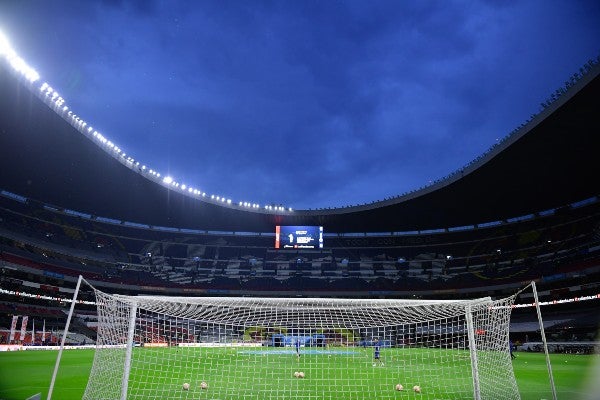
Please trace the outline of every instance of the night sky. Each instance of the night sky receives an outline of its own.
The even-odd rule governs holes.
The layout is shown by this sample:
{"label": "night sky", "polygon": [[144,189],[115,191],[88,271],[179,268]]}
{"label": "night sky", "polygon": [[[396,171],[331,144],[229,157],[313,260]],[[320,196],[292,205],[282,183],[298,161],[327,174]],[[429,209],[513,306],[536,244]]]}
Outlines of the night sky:
{"label": "night sky", "polygon": [[541,104],[587,61],[600,55],[600,1],[511,1],[241,1],[4,1],[0,2],[0,28],[18,54],[64,97],[69,108],[135,159],[183,184],[237,201],[282,205],[300,209],[354,205],[383,199],[417,189],[464,166],[541,109]]}

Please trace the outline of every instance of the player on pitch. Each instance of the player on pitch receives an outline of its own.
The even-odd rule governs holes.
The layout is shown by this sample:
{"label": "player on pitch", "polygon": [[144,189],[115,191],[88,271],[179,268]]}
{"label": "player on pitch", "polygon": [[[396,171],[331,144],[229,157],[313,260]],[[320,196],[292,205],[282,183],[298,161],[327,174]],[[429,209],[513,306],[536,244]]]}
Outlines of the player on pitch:
{"label": "player on pitch", "polygon": [[296,354],[299,360],[300,356],[300,338],[298,338],[295,343],[295,346]]}
{"label": "player on pitch", "polygon": [[382,359],[381,361],[381,357],[380,344],[379,339],[375,339],[374,342],[374,359],[373,366],[376,366],[378,363],[381,367],[382,366],[384,365]]}

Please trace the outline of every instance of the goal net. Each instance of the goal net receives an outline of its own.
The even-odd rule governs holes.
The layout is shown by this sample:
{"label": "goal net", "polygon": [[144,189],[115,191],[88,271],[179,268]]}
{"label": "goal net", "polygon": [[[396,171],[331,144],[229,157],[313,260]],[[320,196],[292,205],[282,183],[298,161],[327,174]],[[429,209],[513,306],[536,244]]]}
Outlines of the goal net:
{"label": "goal net", "polygon": [[167,297],[110,295],[95,289],[98,315],[98,336],[94,359],[84,399],[316,399],[395,399],[399,398],[440,399],[518,399],[519,395],[509,353],[509,322],[514,296],[494,301],[489,298],[456,301],[290,298]]}

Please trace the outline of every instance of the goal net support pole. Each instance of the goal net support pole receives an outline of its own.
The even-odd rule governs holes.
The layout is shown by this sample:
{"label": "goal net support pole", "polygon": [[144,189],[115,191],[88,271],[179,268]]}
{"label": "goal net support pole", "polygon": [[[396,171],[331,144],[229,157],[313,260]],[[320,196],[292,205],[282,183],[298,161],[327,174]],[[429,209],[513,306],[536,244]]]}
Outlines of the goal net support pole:
{"label": "goal net support pole", "polygon": [[473,380],[473,384],[474,400],[481,400],[480,390],[479,383],[479,375],[477,363],[477,350],[475,336],[475,331],[473,323],[473,319],[472,315],[471,306],[467,306],[465,316],[467,324],[468,340],[469,346],[469,350],[471,362],[471,367]]}
{"label": "goal net support pole", "polygon": [[70,324],[81,283],[83,279],[82,275],[79,276],[73,296],[69,312],[63,333],[60,346],[54,368],[47,396],[47,400],[51,400],[53,390],[63,351]]}
{"label": "goal net support pole", "polygon": [[553,375],[549,354],[544,328],[539,302],[538,295],[535,282],[533,280],[531,283],[537,315],[544,350],[546,361],[550,382],[551,390],[552,390],[553,400],[557,400],[557,395]]}
{"label": "goal net support pole", "polygon": [[132,352],[134,343],[134,337],[136,321],[137,303],[133,302],[131,306],[129,324],[128,328],[127,343],[125,358],[124,370],[121,388],[121,400],[126,400],[129,378],[131,367]]}

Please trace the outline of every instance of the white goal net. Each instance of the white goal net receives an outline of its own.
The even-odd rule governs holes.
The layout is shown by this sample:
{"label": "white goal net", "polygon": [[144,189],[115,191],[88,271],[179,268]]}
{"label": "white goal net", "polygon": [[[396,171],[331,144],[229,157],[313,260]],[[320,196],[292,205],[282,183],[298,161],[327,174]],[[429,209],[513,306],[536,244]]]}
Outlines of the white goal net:
{"label": "white goal net", "polygon": [[511,307],[515,296],[494,301],[489,298],[456,301],[288,298],[167,297],[110,295],[95,289],[98,312],[98,337],[94,360],[84,399],[316,399],[446,399],[518,399],[519,395],[510,359],[508,333]]}

